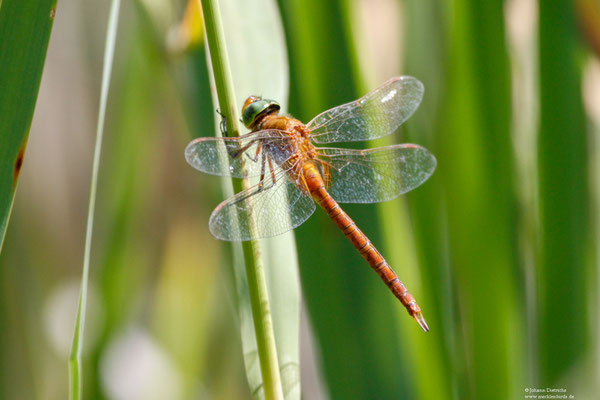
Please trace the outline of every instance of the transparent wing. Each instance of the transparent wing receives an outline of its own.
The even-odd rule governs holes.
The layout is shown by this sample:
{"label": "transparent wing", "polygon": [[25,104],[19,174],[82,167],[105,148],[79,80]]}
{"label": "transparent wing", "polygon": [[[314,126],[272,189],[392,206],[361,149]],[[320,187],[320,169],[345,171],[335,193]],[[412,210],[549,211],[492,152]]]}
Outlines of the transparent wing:
{"label": "transparent wing", "polygon": [[237,178],[243,178],[259,176],[264,172],[266,157],[265,148],[281,148],[285,149],[291,147],[291,140],[290,136],[279,130],[272,129],[254,132],[238,137],[203,137],[195,139],[188,144],[185,150],[185,158],[190,165],[201,172],[222,176],[231,176]]}
{"label": "transparent wing", "polygon": [[243,241],[269,237],[279,235],[300,225],[310,217],[314,211],[316,206],[309,194],[298,188],[281,168],[277,168],[274,183],[270,172],[265,180],[263,189],[259,184],[247,189],[226,200],[217,206],[210,217],[209,228],[212,234],[218,239],[232,241]]}
{"label": "transparent wing", "polygon": [[318,148],[319,157],[325,164],[329,165],[330,183],[328,191],[335,200],[342,203],[371,203],[391,200],[419,186],[431,176],[436,166],[436,160],[432,153],[420,146],[412,144],[402,144],[365,150],[340,149],[336,148]]}
{"label": "transparent wing", "polygon": [[394,78],[357,100],[331,109],[320,114],[307,124],[316,143],[361,141],[375,139],[392,133],[413,114],[418,107],[422,99],[424,91],[423,84],[414,77],[405,76]]}

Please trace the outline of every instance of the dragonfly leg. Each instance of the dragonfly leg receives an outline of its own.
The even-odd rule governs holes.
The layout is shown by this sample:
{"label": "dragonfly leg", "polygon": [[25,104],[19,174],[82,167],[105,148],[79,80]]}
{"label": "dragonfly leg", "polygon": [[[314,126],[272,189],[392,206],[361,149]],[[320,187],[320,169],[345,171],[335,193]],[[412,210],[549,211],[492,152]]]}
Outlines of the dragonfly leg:
{"label": "dragonfly leg", "polygon": [[[247,154],[247,157],[253,162],[257,162],[258,158],[259,155],[262,149],[262,144],[259,143],[257,146],[256,155],[255,153],[254,157],[249,157],[251,156]],[[265,154],[263,152],[263,163],[262,167],[264,170],[264,158]]]}
{"label": "dragonfly leg", "polygon": [[216,111],[221,117],[220,126],[220,130],[223,137],[228,137],[228,133],[226,123],[226,116],[222,113],[221,113],[219,109],[216,109]]}
{"label": "dragonfly leg", "polygon": [[[221,117],[220,126],[220,130],[223,137],[229,137],[226,124],[226,116],[218,109],[215,110]],[[235,151],[228,149],[229,155],[233,158],[237,157],[240,154],[249,148],[253,143],[253,141],[246,146],[242,148]],[[257,146],[257,150],[256,154],[253,158],[248,155],[249,159],[256,163],[259,153],[261,149],[261,145]]]}
{"label": "dragonfly leg", "polygon": [[[254,144],[255,140],[253,140],[249,142],[249,143],[242,147],[234,150],[232,149],[227,149],[227,150],[229,154],[232,159],[237,157],[244,152]],[[258,150],[255,159],[248,157],[255,162],[258,159],[256,158],[258,155]],[[258,148],[259,147],[261,147],[259,142]]]}
{"label": "dragonfly leg", "polygon": [[[262,154],[261,165],[261,173],[259,182],[258,187],[260,188],[264,188],[264,179],[266,167],[266,154],[264,153]],[[258,151],[255,157],[255,158],[258,157]]]}
{"label": "dragonfly leg", "polygon": [[255,190],[250,193],[246,194],[245,196],[241,197],[231,204],[236,204],[243,201],[265,190],[269,189],[274,186],[274,183],[269,185],[268,186],[264,185],[264,180],[261,180],[258,185],[257,185]]}
{"label": "dragonfly leg", "polygon": [[[276,182],[276,178],[274,172],[274,170],[271,158],[266,156],[268,155],[264,152],[262,153],[261,168],[261,174],[259,183],[258,187],[261,191],[270,188],[274,186]],[[268,186],[265,186],[266,165],[268,161],[271,177],[272,184]]]}
{"label": "dragonfly leg", "polygon": [[271,179],[272,177],[273,186],[276,182],[276,179],[272,162],[271,158],[270,157],[268,158],[267,159],[269,166],[269,167],[271,174]]}
{"label": "dragonfly leg", "polygon": [[[216,109],[216,112],[221,116],[220,127],[220,131],[223,137],[229,137],[226,124],[226,116],[218,109]],[[237,157],[248,148],[249,148],[252,143],[252,142],[240,149],[235,150],[227,148],[230,157],[233,159]]]}
{"label": "dragonfly leg", "polygon": [[[266,153],[262,153],[261,166],[261,173],[259,182],[256,186],[255,190],[243,196],[236,200],[234,204],[244,201],[249,198],[265,190],[267,190],[276,185],[276,179],[273,171],[271,159],[267,157]],[[266,171],[266,167],[267,161],[268,160],[269,167],[271,170],[271,180],[265,180]],[[272,182],[268,185],[265,185],[265,182]]]}

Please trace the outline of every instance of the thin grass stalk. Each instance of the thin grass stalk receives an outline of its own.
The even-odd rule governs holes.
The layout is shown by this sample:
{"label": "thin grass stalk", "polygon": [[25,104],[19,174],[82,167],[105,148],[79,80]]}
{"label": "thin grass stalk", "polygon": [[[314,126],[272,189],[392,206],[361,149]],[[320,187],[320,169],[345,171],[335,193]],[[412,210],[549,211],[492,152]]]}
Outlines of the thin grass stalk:
{"label": "thin grass stalk", "polygon": [[[266,399],[283,399],[283,394],[279,370],[277,353],[264,267],[258,241],[252,241],[242,242],[251,305],[264,391]],[[219,8],[215,0],[200,0],[205,22],[206,38],[208,43],[220,110],[224,114],[227,131],[230,136],[239,136],[240,128],[230,67],[225,42],[225,37]],[[245,181],[233,181],[234,190],[238,192],[244,190],[249,184]]]}
{"label": "thin grass stalk", "polygon": [[97,185],[102,143],[106,108],[108,93],[113,62],[120,5],[120,0],[112,0],[109,15],[105,47],[101,90],[96,135],[91,181],[85,244],[81,285],[79,302],[69,362],[69,393],[71,400],[81,399],[82,391],[81,364],[81,356],[84,332],[90,259]]}

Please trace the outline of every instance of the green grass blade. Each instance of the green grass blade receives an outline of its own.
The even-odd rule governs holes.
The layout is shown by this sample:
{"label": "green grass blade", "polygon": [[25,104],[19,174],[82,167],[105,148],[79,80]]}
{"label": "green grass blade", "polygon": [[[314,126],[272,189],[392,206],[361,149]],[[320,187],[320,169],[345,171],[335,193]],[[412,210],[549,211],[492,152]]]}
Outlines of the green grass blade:
{"label": "green grass blade", "polygon": [[513,151],[510,134],[510,77],[505,43],[503,3],[499,1],[477,3],[461,0],[453,3],[450,26],[450,53],[445,100],[438,133],[438,173],[443,182],[448,218],[449,247],[451,266],[455,279],[459,322],[461,326],[454,343],[467,368],[464,375],[458,378],[459,398],[505,399],[520,396],[523,389],[525,369],[522,296],[518,292],[517,280],[519,271],[516,222],[517,206],[514,185]]}
{"label": "green grass blade", "polygon": [[580,71],[576,56],[578,35],[574,9],[576,2],[556,1],[539,2],[539,64],[540,128],[538,138],[539,207],[540,236],[538,282],[540,312],[538,335],[539,342],[540,386],[550,386],[559,384],[561,377],[589,352],[589,331],[583,327],[588,326],[589,298],[587,292],[591,287],[589,256],[590,250],[588,150],[585,120],[581,102]]}
{"label": "green grass blade", "polygon": [[[254,397],[298,399],[300,395],[299,378],[298,328],[299,324],[299,295],[295,247],[292,232],[273,239],[242,243],[244,261],[242,264],[239,245],[234,245],[234,269],[236,277],[243,346],[248,380]],[[236,135],[240,132],[238,111],[241,107],[241,100],[251,94],[259,94],[267,97],[284,100],[283,107],[287,96],[287,62],[282,30],[274,3],[270,1],[246,2],[224,1],[219,4],[222,9],[222,20],[212,2],[202,2],[206,24],[207,37],[217,90],[219,107],[226,116],[227,129]],[[234,181],[235,192],[242,190],[244,186]],[[217,24],[222,24],[226,28],[224,32]],[[226,99],[221,96],[223,91],[227,92]],[[269,59],[266,67],[263,59]],[[231,62],[226,61],[229,55]]]}
{"label": "green grass blade", "polygon": [[56,0],[44,0],[37,2],[25,2],[18,0],[5,0],[0,3],[0,252],[2,246],[11,211],[20,171],[23,161],[28,135],[37,97],[50,36],[56,10]]}
{"label": "green grass blade", "polygon": [[[453,341],[455,339],[453,322],[456,318],[455,303],[452,293],[452,285],[451,274],[446,253],[447,247],[445,233],[442,180],[440,175],[443,166],[439,164],[438,169],[426,184],[409,194],[411,216],[414,226],[414,237],[421,276],[421,285],[424,289],[423,298],[418,297],[428,321],[432,327],[431,337],[416,336],[417,345],[426,342],[425,349],[417,351],[419,358],[416,362],[416,383],[420,399],[434,399],[447,397],[454,387],[458,372],[452,364],[453,359],[459,359]],[[444,7],[440,7],[437,1],[427,0],[407,3],[405,17],[407,38],[406,73],[419,78],[425,84],[425,97],[419,109],[407,123],[406,127],[407,141],[421,144],[437,155],[440,151],[436,138],[438,132],[443,135],[443,129],[437,126],[442,98],[443,83],[445,76],[445,53],[448,43],[446,32],[447,26]]]}
{"label": "green grass blade", "polygon": [[114,54],[120,4],[120,0],[112,0],[108,22],[103,68],[101,93],[99,107],[92,172],[86,232],[81,288],[80,296],[75,325],[75,329],[69,362],[70,394],[70,399],[80,399],[82,394],[81,367],[81,351],[83,343],[89,271],[92,238],[97,185],[105,116],[106,107]]}

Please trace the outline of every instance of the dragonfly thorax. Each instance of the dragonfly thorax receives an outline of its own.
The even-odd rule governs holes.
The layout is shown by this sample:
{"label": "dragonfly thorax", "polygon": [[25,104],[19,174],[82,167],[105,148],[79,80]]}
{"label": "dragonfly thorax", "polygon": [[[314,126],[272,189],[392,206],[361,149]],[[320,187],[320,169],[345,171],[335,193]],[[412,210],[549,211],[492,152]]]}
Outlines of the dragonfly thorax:
{"label": "dragonfly thorax", "polygon": [[298,162],[303,163],[316,157],[316,149],[311,140],[309,131],[305,125],[299,120],[288,116],[281,116],[276,113],[272,113],[264,116],[255,127],[256,130],[270,130],[272,136],[276,131],[278,135],[288,137],[288,140],[284,140],[277,144],[273,150],[274,155],[273,159],[283,161],[291,156],[291,162]]}

